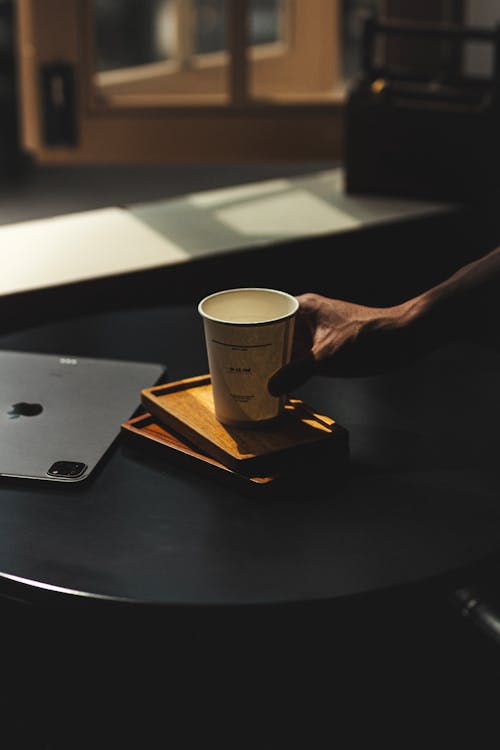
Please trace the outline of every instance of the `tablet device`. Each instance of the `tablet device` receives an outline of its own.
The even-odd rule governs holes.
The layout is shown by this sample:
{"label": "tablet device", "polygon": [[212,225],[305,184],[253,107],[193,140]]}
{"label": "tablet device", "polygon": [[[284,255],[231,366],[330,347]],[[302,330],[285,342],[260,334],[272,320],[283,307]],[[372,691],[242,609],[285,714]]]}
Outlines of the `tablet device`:
{"label": "tablet device", "polygon": [[0,476],[67,482],[81,482],[88,477],[120,432],[120,425],[140,406],[140,390],[158,383],[166,367],[161,364],[85,358],[68,355],[52,355],[5,351],[0,351]]}

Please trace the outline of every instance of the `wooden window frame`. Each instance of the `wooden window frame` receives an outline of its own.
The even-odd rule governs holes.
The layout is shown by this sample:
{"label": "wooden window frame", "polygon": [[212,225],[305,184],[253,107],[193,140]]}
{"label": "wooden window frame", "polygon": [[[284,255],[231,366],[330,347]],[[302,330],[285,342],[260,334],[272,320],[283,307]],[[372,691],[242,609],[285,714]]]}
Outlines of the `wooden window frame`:
{"label": "wooden window frame", "polygon": [[[213,103],[231,104],[229,90],[223,93],[230,64],[230,56],[227,50],[204,53],[193,52],[193,0],[170,0],[176,4],[176,41],[172,58],[152,63],[103,71],[94,75],[97,90],[95,100],[98,105],[113,106],[141,106],[149,90],[157,93],[162,86],[169,93],[164,94],[166,107],[176,103],[175,96],[196,88],[188,103],[196,103],[197,99],[205,105],[210,102],[210,93],[219,90],[213,97]],[[312,56],[303,54],[304,32],[307,26],[307,7],[292,0],[282,0],[279,11],[278,25],[281,37],[276,41],[248,47],[247,55],[258,94],[253,95],[253,99],[263,96],[272,99],[278,84],[284,89],[295,88],[296,92],[307,91],[311,88],[311,79],[316,75],[317,88],[326,89],[328,84],[312,67]],[[88,53],[90,61],[95,53],[91,43]],[[336,67],[337,59],[329,60],[332,68]],[[272,85],[266,85],[270,80]]]}
{"label": "wooden window frame", "polygon": [[[146,105],[152,93],[159,103],[169,107],[186,104],[191,106],[216,104],[230,107],[236,104],[253,106],[257,103],[275,104],[293,101],[300,104],[316,100],[320,102],[331,100],[338,101],[340,85],[338,51],[329,41],[325,29],[331,20],[334,37],[338,32],[332,0],[314,0],[318,6],[315,14],[311,15],[311,7],[303,0],[286,0],[288,6],[284,23],[286,29],[285,40],[247,48],[247,54],[239,57],[240,64],[244,64],[246,69],[237,74],[237,84],[227,88],[225,79],[231,65],[231,55],[227,52],[192,55],[181,53],[181,63],[173,60],[97,74],[101,87],[94,92],[93,105],[127,108]],[[239,53],[236,48],[243,40],[244,29],[235,31],[239,39],[232,41],[232,57]],[[90,70],[96,67],[92,59],[94,51],[91,43],[87,51]],[[168,94],[158,94],[158,81],[164,81]],[[331,17],[324,23],[319,22],[329,4]],[[316,54],[312,54],[311,39],[317,39]],[[190,59],[191,65],[183,64],[183,59]],[[191,90],[197,92],[190,95],[183,93]],[[237,6],[232,5],[233,16]],[[91,42],[91,32],[86,37]],[[93,27],[93,18],[88,25]]]}
{"label": "wooden window frame", "polygon": [[[17,0],[20,101],[23,144],[40,163],[140,163],[215,161],[243,161],[261,159],[339,159],[342,153],[343,98],[341,92],[322,98],[306,93],[292,101],[283,96],[277,101],[250,101],[247,96],[248,80],[241,43],[245,36],[245,27],[239,12],[245,0],[231,0],[231,52],[235,63],[230,81],[230,103],[209,101],[186,103],[185,98],[176,105],[165,106],[160,99],[155,107],[127,106],[104,107],[95,98],[89,71],[93,69],[88,46],[89,0]],[[60,60],[69,62],[74,68],[77,83],[76,100],[78,134],[76,146],[47,146],[43,141],[39,83],[40,65]],[[324,20],[319,13],[327,7],[329,19],[337,19],[339,0],[307,0],[309,15]]]}
{"label": "wooden window frame", "polygon": [[[21,135],[23,144],[40,163],[150,163],[171,162],[277,160],[340,160],[343,154],[344,92],[340,84],[335,90],[328,83],[333,76],[340,83],[340,0],[292,0],[294,9],[308,7],[300,23],[308,24],[307,35],[313,53],[309,65],[325,72],[324,83],[312,86],[306,75],[293,95],[257,89],[258,96],[252,99],[248,94],[250,84],[246,59],[245,0],[230,0],[230,51],[232,58],[228,97],[195,97],[190,101],[185,95],[167,105],[163,96],[159,96],[153,106],[143,107],[144,102],[115,98],[112,106],[98,97],[91,79],[95,69],[89,42],[91,27],[90,0],[17,0],[17,10]],[[41,65],[63,61],[74,67],[76,85],[77,142],[74,146],[48,146],[44,141],[39,79]],[[318,41],[329,27],[338,40],[331,58],[322,57]],[[274,58],[267,56],[263,61],[269,67]],[[274,59],[275,66],[281,62],[279,53]]]}

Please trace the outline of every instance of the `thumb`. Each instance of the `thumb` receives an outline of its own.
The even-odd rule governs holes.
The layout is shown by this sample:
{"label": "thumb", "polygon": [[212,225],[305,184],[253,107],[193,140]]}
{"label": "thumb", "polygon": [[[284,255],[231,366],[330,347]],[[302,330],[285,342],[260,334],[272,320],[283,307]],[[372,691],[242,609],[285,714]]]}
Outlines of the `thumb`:
{"label": "thumb", "polygon": [[313,356],[310,351],[306,356],[294,360],[282,368],[272,375],[268,383],[268,389],[272,396],[278,396],[287,393],[306,382],[314,373],[316,368],[316,364]]}

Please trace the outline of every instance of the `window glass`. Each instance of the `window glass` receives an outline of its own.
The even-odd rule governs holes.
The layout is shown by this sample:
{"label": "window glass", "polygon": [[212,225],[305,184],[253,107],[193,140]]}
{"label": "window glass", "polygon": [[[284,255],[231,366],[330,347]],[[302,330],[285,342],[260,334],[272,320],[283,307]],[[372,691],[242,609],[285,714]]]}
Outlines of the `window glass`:
{"label": "window glass", "polygon": [[[177,13],[179,5],[173,0],[98,0],[94,0],[96,65],[97,72],[152,63],[174,58],[176,54],[178,29]],[[226,0],[185,0],[182,23],[192,27],[184,29],[184,35],[192,35],[191,54],[205,54],[227,50],[227,25]],[[280,37],[280,0],[249,0],[249,37],[251,45],[262,45],[276,42]]]}
{"label": "window glass", "polygon": [[282,31],[280,22],[283,4],[278,0],[250,0],[249,6],[250,10],[250,28],[249,32],[250,42],[253,45],[257,45],[273,43],[279,41],[282,36]]}
{"label": "window glass", "polygon": [[167,104],[180,104],[197,99],[202,103],[225,103],[228,93],[228,60],[226,56],[201,70],[199,63],[206,53],[226,50],[226,16],[227,0],[94,0],[94,45],[95,67],[94,83],[97,99],[101,105],[152,106]]}
{"label": "window glass", "polygon": [[[194,51],[198,54],[223,51],[227,48],[226,35],[226,5],[225,0],[194,0],[195,30]],[[249,0],[249,41],[251,46],[263,45],[278,41],[280,37],[280,0]]]}
{"label": "window glass", "polygon": [[194,40],[194,52],[197,54],[203,54],[223,51],[227,49],[226,18],[226,5],[225,0],[194,0],[194,13],[195,17]]}
{"label": "window glass", "polygon": [[[94,0],[95,93],[100,104],[151,106],[198,99],[202,103],[227,103],[229,96],[230,66],[228,36],[230,0]],[[248,0],[248,96],[261,101],[323,96],[332,90],[338,74],[337,4],[335,0],[323,0],[320,12],[311,12],[311,0]]]}
{"label": "window glass", "polygon": [[364,23],[367,16],[374,14],[377,8],[377,0],[342,0],[342,56],[341,60],[342,68],[342,75],[345,80],[349,80],[361,71],[362,41]]}
{"label": "window glass", "polygon": [[[464,54],[464,72],[469,75],[490,78],[493,76],[495,60],[494,59],[494,48],[492,44],[488,44],[475,42],[470,42],[465,45]],[[490,0],[467,0],[465,7],[465,18],[468,25],[473,27],[490,28],[494,28],[500,21],[500,6],[498,2],[493,2]]]}
{"label": "window glass", "polygon": [[173,22],[174,3],[170,0],[98,0],[94,0],[95,34],[95,59],[97,71],[105,71],[151,63],[167,59],[171,56],[173,44]]}

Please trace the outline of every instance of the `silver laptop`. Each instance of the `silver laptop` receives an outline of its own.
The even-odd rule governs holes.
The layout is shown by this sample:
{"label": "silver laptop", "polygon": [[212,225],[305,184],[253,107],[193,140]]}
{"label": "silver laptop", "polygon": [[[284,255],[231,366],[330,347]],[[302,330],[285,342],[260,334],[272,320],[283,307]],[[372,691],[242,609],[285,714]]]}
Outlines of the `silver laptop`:
{"label": "silver laptop", "polygon": [[87,478],[119,433],[121,423],[129,418],[140,404],[140,390],[158,382],[165,370],[165,365],[66,356],[0,351],[0,476],[69,482],[79,482]]}

